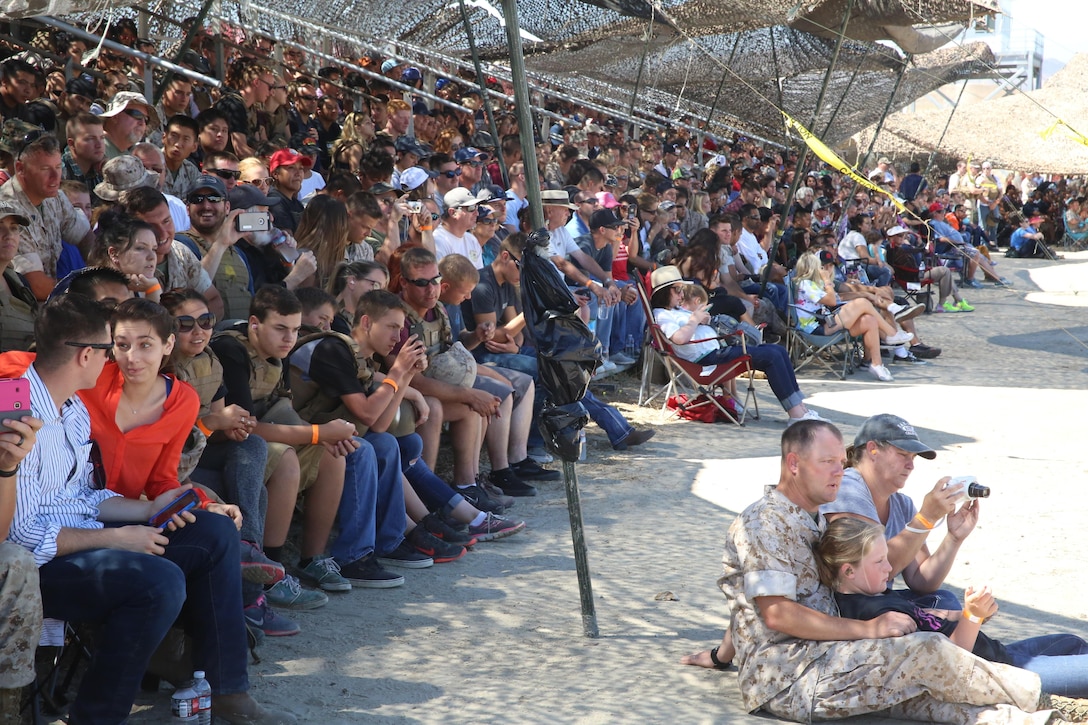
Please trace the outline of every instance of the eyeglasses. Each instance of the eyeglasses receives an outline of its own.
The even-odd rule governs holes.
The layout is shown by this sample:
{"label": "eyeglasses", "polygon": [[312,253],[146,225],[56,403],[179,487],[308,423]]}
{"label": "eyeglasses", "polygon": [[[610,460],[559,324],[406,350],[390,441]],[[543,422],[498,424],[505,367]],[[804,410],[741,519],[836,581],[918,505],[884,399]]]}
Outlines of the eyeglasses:
{"label": "eyeglasses", "polygon": [[273,82],[270,82],[262,78],[258,78],[258,80],[266,85],[271,90],[282,90],[287,88],[287,86],[280,84],[278,85]]}
{"label": "eyeglasses", "polygon": [[141,111],[136,109],[126,109],[122,112],[137,121],[146,123],[149,119],[149,116]]}
{"label": "eyeglasses", "polygon": [[462,169],[458,168],[454,170],[447,170],[440,173],[448,178],[456,178],[462,174]]}
{"label": "eyeglasses", "polygon": [[751,215],[744,217],[749,220],[754,220],[758,221],[761,220],[761,216],[757,214],[755,215]]}
{"label": "eyeglasses", "polygon": [[213,313],[208,312],[196,317],[185,315],[175,317],[177,323],[179,332],[184,333],[189,333],[197,326],[206,331],[211,330],[216,323],[217,319]]}
{"label": "eyeglasses", "polygon": [[384,287],[386,283],[384,279],[376,280],[369,278],[364,277],[358,281],[365,282],[370,284],[372,289],[380,289]]}
{"label": "eyeglasses", "polygon": [[223,196],[216,194],[194,194],[188,197],[188,202],[195,205],[203,203],[206,201],[212,203],[220,203],[226,200]]}
{"label": "eyeglasses", "polygon": [[245,181],[239,181],[239,183],[244,184],[248,184],[256,186],[262,188],[266,188],[271,185],[274,179],[270,177],[266,177],[262,179],[256,179]]}
{"label": "eyeglasses", "polygon": [[426,288],[430,286],[439,286],[443,277],[439,275],[429,279],[413,279],[403,278],[404,282],[420,288]]}
{"label": "eyeglasses", "polygon": [[65,341],[64,345],[79,348],[83,348],[87,347],[98,350],[109,351],[114,348],[114,344],[112,341],[107,343],[95,343],[72,341]]}
{"label": "eyeglasses", "polygon": [[206,173],[209,173],[224,179],[232,179],[236,180],[240,178],[241,172],[237,170],[223,169],[211,169],[209,170],[205,170]]}

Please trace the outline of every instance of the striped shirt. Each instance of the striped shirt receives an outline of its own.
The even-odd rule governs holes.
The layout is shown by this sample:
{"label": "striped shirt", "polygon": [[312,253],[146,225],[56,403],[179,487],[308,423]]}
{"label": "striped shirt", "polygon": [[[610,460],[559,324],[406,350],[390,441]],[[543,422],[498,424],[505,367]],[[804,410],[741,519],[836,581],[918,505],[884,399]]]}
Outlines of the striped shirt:
{"label": "striped shirt", "polygon": [[119,494],[93,488],[92,465],[89,460],[91,427],[89,413],[81,400],[74,395],[58,410],[46,386],[32,365],[24,376],[30,384],[32,414],[44,421],[34,446],[21,463],[17,487],[17,504],[8,539],[30,550],[39,566],[48,563],[57,555],[57,538],[62,528],[97,529],[103,525],[97,520],[100,502]]}

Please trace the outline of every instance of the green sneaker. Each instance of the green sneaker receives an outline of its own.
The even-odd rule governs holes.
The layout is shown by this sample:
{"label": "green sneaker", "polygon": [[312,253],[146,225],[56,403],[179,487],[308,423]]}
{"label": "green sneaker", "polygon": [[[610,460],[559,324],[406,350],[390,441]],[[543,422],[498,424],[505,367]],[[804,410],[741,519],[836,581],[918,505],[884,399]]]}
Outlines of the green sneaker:
{"label": "green sneaker", "polygon": [[302,588],[298,580],[289,574],[283,579],[265,591],[266,600],[275,607],[300,610],[307,610],[319,608],[327,604],[329,599],[322,591]]}
{"label": "green sneaker", "polygon": [[957,306],[960,311],[967,312],[971,312],[975,310],[974,306],[969,305],[966,299],[961,299]]}
{"label": "green sneaker", "polygon": [[300,578],[319,587],[324,591],[339,592],[351,591],[352,587],[351,583],[340,574],[340,567],[332,557],[314,557],[307,566],[299,570]]}
{"label": "green sneaker", "polygon": [[948,300],[943,303],[942,308],[945,312],[952,313],[957,313],[962,311],[961,308],[950,300]]}

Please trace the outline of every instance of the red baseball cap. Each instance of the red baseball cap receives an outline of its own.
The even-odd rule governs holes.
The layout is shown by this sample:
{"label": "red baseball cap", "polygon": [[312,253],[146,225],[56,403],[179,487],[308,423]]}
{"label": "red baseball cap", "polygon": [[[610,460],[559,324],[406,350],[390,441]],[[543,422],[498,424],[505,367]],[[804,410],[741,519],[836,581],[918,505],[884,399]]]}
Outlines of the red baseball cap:
{"label": "red baseball cap", "polygon": [[313,159],[309,156],[302,154],[291,148],[277,150],[270,158],[269,165],[269,172],[274,173],[278,167],[301,163],[307,169],[313,166]]}

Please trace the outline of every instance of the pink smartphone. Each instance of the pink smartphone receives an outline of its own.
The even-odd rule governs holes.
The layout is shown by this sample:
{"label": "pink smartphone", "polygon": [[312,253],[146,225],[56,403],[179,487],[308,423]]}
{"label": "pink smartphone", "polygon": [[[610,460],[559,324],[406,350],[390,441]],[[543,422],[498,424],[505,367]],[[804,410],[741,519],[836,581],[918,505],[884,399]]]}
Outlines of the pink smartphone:
{"label": "pink smartphone", "polygon": [[194,490],[190,489],[185,492],[164,507],[149,519],[149,525],[155,528],[161,528],[165,526],[173,516],[189,510],[195,507],[200,503],[200,499]]}
{"label": "pink smartphone", "polygon": [[28,380],[21,378],[14,379],[0,379],[0,432],[11,430],[2,421],[10,419],[17,419],[25,415],[31,415],[30,390]]}

